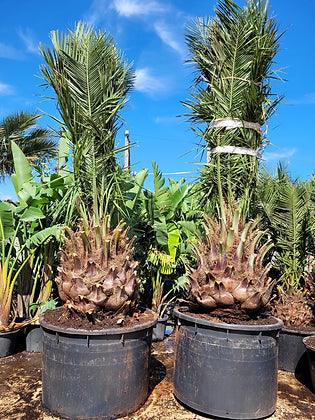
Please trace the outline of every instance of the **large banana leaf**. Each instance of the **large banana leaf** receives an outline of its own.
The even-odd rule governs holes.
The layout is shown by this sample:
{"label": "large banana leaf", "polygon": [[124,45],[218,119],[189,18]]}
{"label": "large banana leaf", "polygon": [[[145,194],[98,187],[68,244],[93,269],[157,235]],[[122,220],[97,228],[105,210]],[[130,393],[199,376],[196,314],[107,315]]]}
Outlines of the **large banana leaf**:
{"label": "large banana leaf", "polygon": [[12,151],[14,164],[15,173],[11,177],[13,185],[17,194],[18,194],[24,184],[28,182],[32,179],[32,170],[31,166],[28,161],[21,149],[12,141],[11,144]]}

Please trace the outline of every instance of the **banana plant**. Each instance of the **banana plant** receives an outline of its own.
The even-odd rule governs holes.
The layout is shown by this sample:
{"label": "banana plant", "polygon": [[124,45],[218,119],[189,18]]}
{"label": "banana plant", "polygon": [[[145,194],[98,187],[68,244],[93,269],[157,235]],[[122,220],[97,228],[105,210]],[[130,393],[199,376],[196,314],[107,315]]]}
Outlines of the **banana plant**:
{"label": "banana plant", "polygon": [[15,286],[20,274],[32,255],[32,251],[29,252],[26,257],[22,258],[26,244],[19,247],[14,246],[20,228],[20,224],[19,222],[11,237],[6,239],[5,231],[2,219],[0,217],[0,233],[1,249],[0,272],[0,332],[12,329],[14,327],[15,315],[10,319],[12,308],[12,299],[15,288]]}
{"label": "banana plant", "polygon": [[137,232],[138,236],[137,249],[143,268],[141,274],[145,282],[143,286],[146,292],[151,298],[149,304],[161,317],[171,302],[176,299],[179,293],[184,291],[187,284],[185,275],[192,256],[192,248],[199,232],[198,228],[202,217],[201,213],[197,206],[192,193],[192,187],[183,180],[176,182],[170,179],[167,186],[166,181],[155,162],[153,162],[153,191],[147,190],[143,191],[141,212],[138,219]]}
{"label": "banana plant", "polygon": [[15,323],[16,316],[18,315],[18,288],[23,280],[31,261],[36,260],[35,256],[39,246],[50,240],[53,236],[57,239],[60,234],[60,230],[57,226],[32,234],[28,234],[26,241],[21,232],[26,230],[25,222],[21,219],[16,217],[12,208],[8,203],[0,203],[0,332],[9,330],[20,327],[31,321],[28,320],[20,323]]}
{"label": "banana plant", "polygon": [[0,215],[4,217],[7,212],[1,212],[1,205],[9,209],[12,215],[10,221],[7,216],[2,222],[4,231],[10,233],[15,232],[15,242],[12,252],[17,245],[19,254],[16,264],[20,264],[23,260],[23,268],[15,281],[16,303],[15,309],[19,317],[29,319],[30,315],[29,306],[37,303],[42,304],[50,298],[53,281],[53,268],[63,229],[62,218],[56,216],[55,207],[63,200],[68,186],[71,181],[71,175],[60,172],[65,169],[59,165],[58,171],[50,175],[46,175],[40,172],[36,174],[36,168],[30,165],[26,157],[18,146],[13,141],[11,146],[15,168],[15,172],[11,177],[17,198],[15,202],[1,203],[0,208]]}

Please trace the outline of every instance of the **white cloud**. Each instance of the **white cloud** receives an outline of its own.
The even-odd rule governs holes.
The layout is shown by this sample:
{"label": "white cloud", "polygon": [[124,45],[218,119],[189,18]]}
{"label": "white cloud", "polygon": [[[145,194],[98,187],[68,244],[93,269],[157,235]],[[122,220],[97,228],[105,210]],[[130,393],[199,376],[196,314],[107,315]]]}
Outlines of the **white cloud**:
{"label": "white cloud", "polygon": [[3,96],[8,95],[12,95],[14,92],[14,90],[12,86],[11,85],[0,82],[0,95]]}
{"label": "white cloud", "polygon": [[165,90],[166,89],[166,85],[165,81],[158,77],[153,75],[150,69],[146,67],[145,68],[141,68],[136,70],[135,73],[136,78],[135,79],[135,84],[134,86],[136,90],[142,92],[146,93],[151,94],[157,93]]}
{"label": "white cloud", "polygon": [[178,40],[176,38],[175,34],[173,34],[169,27],[163,22],[155,22],[154,27],[155,31],[159,37],[163,42],[177,53],[179,54],[181,58],[184,58],[186,54],[184,45]]}
{"label": "white cloud", "polygon": [[263,159],[267,161],[281,160],[285,160],[290,158],[296,153],[296,149],[294,148],[283,148],[276,152],[267,152],[263,154]]}
{"label": "white cloud", "polygon": [[39,50],[38,48],[39,42],[34,35],[30,28],[25,28],[27,29],[19,29],[18,34],[24,43],[26,47],[27,52],[28,52],[32,54],[39,54]]}
{"label": "white cloud", "polygon": [[0,43],[0,58],[4,58],[9,59],[18,60],[23,58],[23,56],[20,51],[19,51],[13,47],[1,42]]}
{"label": "white cloud", "polygon": [[154,122],[157,124],[170,124],[179,123],[179,118],[175,116],[157,116],[154,118]]}
{"label": "white cloud", "polygon": [[106,15],[108,10],[108,0],[93,0],[90,8],[88,13],[85,18],[85,22],[86,20],[89,25],[95,25],[102,21]]}
{"label": "white cloud", "polygon": [[289,105],[314,105],[315,103],[315,93],[313,92],[306,94],[299,98],[290,100],[290,99],[286,101],[286,104]]}
{"label": "white cloud", "polygon": [[121,16],[127,17],[144,16],[150,15],[156,13],[161,13],[166,12],[167,8],[159,2],[154,0],[113,0],[112,5],[116,12]]}

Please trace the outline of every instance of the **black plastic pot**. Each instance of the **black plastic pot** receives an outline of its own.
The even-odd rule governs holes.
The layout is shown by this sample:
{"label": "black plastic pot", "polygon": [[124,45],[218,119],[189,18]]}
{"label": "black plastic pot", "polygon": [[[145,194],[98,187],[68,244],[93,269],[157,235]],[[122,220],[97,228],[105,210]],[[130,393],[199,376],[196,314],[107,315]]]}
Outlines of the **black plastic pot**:
{"label": "black plastic pot", "polygon": [[303,339],[303,343],[307,349],[308,360],[309,364],[309,369],[314,394],[315,392],[315,337],[313,336],[308,336]]}
{"label": "black plastic pot", "polygon": [[307,336],[311,335],[315,335],[315,331],[313,333],[302,331],[295,330],[284,327],[280,333],[279,342],[279,369],[290,372],[302,375],[303,376],[308,369],[306,348],[303,343],[303,339]]}
{"label": "black plastic pot", "polygon": [[166,325],[168,320],[168,316],[166,315],[165,314],[162,318],[158,318],[158,320],[156,324],[153,329],[152,336],[152,341],[156,342],[159,341],[163,341],[165,336]]}
{"label": "black plastic pot", "polygon": [[191,316],[175,309],[174,314],[177,318],[175,370],[174,375],[174,394],[181,402],[198,411],[211,416],[235,419],[257,419],[266,417],[272,414],[276,408],[277,388],[278,350],[278,338],[279,332],[283,325],[281,321],[275,318],[273,324],[267,325],[238,325],[212,322]]}
{"label": "black plastic pot", "polygon": [[2,332],[0,334],[0,357],[3,357],[8,356],[13,354],[16,348],[16,343],[20,333],[20,330],[12,330],[14,331]]}
{"label": "black plastic pot", "polygon": [[128,414],[136,410],[145,402],[148,393],[149,377],[149,363],[152,329],[155,324],[156,320],[129,328],[112,328],[96,331],[65,329],[49,324],[42,318],[41,323],[43,331],[43,388],[42,403],[44,408],[64,418],[77,419],[111,419]]}
{"label": "black plastic pot", "polygon": [[39,324],[30,324],[32,325],[27,325],[25,329],[26,345],[26,351],[29,352],[42,352],[43,346],[43,335],[42,330]]}

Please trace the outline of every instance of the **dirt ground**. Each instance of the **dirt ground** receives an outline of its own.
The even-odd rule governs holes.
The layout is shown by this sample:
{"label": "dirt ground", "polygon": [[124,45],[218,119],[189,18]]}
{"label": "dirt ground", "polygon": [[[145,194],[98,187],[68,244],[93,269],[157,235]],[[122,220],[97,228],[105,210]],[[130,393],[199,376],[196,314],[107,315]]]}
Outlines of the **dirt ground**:
{"label": "dirt ground", "polygon": [[[15,420],[31,420],[35,419],[52,420],[58,419],[41,410],[41,355],[37,353],[30,353],[22,352],[12,356],[0,359],[0,419]],[[138,420],[191,420],[208,418],[189,411],[178,403],[173,396],[171,382],[173,366],[173,338],[171,337],[161,343],[153,344],[150,381],[150,393],[147,402],[135,413],[124,418]],[[315,395],[307,387],[303,385],[291,374],[279,372],[279,385],[277,411],[270,419],[307,420],[315,419]]]}

